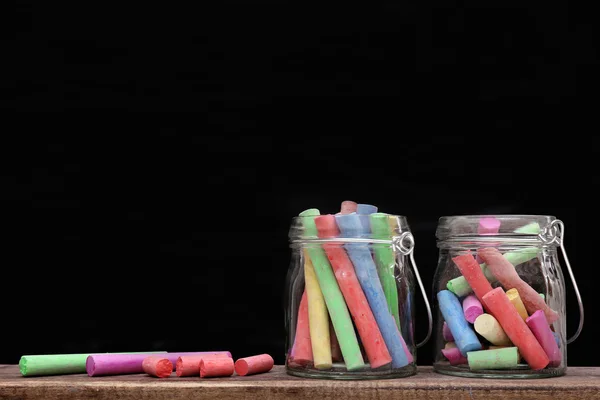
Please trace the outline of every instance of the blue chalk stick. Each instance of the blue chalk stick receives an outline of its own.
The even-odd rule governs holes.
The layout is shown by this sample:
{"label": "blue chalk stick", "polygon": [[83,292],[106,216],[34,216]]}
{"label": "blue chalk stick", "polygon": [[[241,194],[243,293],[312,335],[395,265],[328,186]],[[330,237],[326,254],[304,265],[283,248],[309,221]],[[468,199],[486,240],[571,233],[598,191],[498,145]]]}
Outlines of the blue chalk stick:
{"label": "blue chalk stick", "polygon": [[437,295],[439,306],[444,319],[448,326],[462,355],[466,357],[468,351],[482,350],[482,346],[470,325],[464,317],[463,309],[457,296],[448,290],[441,290]]}
{"label": "blue chalk stick", "polygon": [[552,332],[556,342],[559,348],[561,347],[560,337],[559,337],[558,333],[554,332]]}
{"label": "blue chalk stick", "polygon": [[[392,358],[392,368],[400,368],[408,365],[408,360],[402,344],[402,339],[398,330],[393,316],[389,311],[383,289],[380,282],[375,263],[373,259],[369,248],[367,244],[355,243],[349,243],[344,246],[353,264],[360,284],[364,292],[389,352]],[[367,235],[371,229],[365,230],[362,225],[359,216],[355,213],[344,215],[336,215],[336,222],[343,236],[348,237],[359,237]]]}
{"label": "blue chalk stick", "polygon": [[357,204],[357,207],[356,214],[372,214],[377,212],[378,208],[375,206],[367,204]]}
{"label": "blue chalk stick", "polygon": [[362,232],[366,233],[370,233],[371,228],[370,225],[370,219],[369,215],[378,212],[378,208],[375,206],[367,204],[357,204],[357,208],[356,215],[358,213],[362,228]]}

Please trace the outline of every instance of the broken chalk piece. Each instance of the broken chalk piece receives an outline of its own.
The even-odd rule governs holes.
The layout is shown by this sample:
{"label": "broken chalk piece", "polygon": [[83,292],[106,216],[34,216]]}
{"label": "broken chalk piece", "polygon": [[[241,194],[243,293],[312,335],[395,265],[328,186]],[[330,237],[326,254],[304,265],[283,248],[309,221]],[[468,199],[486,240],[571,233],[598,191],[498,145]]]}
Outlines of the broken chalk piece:
{"label": "broken chalk piece", "polygon": [[235,371],[238,375],[243,376],[256,374],[269,372],[274,366],[274,361],[272,357],[268,354],[262,354],[255,356],[247,357],[239,359],[235,362]]}
{"label": "broken chalk piece", "polygon": [[500,324],[492,315],[488,314],[483,314],[478,316],[474,324],[475,331],[485,338],[487,340],[494,345],[499,346],[506,346],[512,344],[509,338],[506,334],[502,328]]}
{"label": "broken chalk piece", "polygon": [[448,349],[442,349],[441,351],[444,357],[448,360],[451,365],[458,365],[465,364],[469,361],[463,356],[458,348],[450,348]]}
{"label": "broken chalk piece", "polygon": [[199,365],[201,360],[205,358],[216,357],[229,357],[226,355],[216,354],[214,355],[194,355],[180,356],[177,360],[175,364],[175,369],[177,377],[198,376],[199,374]]}
{"label": "broken chalk piece", "polygon": [[477,351],[466,353],[470,370],[499,369],[507,369],[516,368],[518,364],[518,352],[517,347],[509,347],[490,350]]}
{"label": "broken chalk piece", "polygon": [[479,235],[490,235],[497,234],[499,230],[501,223],[499,219],[492,217],[487,217],[479,219],[478,232]]}
{"label": "broken chalk piece", "polygon": [[234,371],[234,361],[230,358],[205,358],[200,361],[200,366],[199,366],[201,378],[214,377],[227,377],[233,375]]}
{"label": "broken chalk piece", "polygon": [[163,356],[148,356],[143,360],[142,367],[144,372],[151,376],[161,378],[165,378],[169,377],[172,373],[173,369],[173,365],[171,361]]}
{"label": "broken chalk piece", "polygon": [[469,323],[474,323],[478,316],[483,315],[483,309],[482,305],[475,295],[468,295],[463,301],[462,305],[465,318]]}

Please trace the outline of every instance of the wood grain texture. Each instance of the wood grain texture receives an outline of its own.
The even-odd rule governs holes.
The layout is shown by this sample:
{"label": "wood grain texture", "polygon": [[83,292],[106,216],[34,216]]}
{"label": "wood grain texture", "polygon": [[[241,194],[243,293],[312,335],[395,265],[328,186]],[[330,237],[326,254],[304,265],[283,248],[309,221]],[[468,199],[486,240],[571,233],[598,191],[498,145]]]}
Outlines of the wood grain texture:
{"label": "wood grain texture", "polygon": [[86,375],[76,375],[24,378],[19,374],[17,366],[0,365],[0,399],[116,399],[125,400],[134,399],[157,400],[208,399],[214,400],[235,399],[269,400],[274,399],[327,399],[338,398],[361,399],[425,399],[429,400],[472,399],[542,399],[546,400],[600,399],[600,367],[569,367],[566,376],[556,378],[532,380],[497,380],[457,378],[433,373],[432,367],[420,367],[417,375],[407,378],[370,381],[339,381],[296,378],[286,374],[283,366],[276,366],[271,372],[255,376],[205,379],[192,377],[178,378],[174,373],[170,378],[158,379],[143,375],[132,375],[90,378]]}

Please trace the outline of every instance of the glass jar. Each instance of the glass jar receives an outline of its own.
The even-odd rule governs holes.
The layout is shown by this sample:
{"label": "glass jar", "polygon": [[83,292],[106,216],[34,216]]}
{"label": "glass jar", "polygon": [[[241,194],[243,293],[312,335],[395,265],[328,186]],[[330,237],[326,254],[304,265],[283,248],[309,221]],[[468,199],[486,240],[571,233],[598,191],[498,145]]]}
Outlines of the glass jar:
{"label": "glass jar", "polygon": [[[414,241],[405,217],[378,213],[368,215],[350,214],[322,215],[314,208],[293,219],[289,233],[291,252],[291,262],[288,272],[286,291],[286,369],[289,374],[303,377],[335,379],[374,379],[410,376],[416,373],[416,348],[428,341],[432,324],[431,313],[413,256]],[[415,277],[425,299],[429,316],[429,334],[423,343],[415,346],[413,335]]]}
{"label": "glass jar", "polygon": [[[566,345],[576,339],[583,327],[583,304],[563,245],[564,224],[553,216],[515,215],[474,216],[443,216],[439,221],[436,234],[438,240],[439,260],[433,283],[435,311],[434,371],[445,374],[469,377],[500,378],[539,378],[565,375],[567,364]],[[580,322],[578,330],[571,339],[566,340],[566,300],[564,279],[556,252],[560,245],[579,302]]]}

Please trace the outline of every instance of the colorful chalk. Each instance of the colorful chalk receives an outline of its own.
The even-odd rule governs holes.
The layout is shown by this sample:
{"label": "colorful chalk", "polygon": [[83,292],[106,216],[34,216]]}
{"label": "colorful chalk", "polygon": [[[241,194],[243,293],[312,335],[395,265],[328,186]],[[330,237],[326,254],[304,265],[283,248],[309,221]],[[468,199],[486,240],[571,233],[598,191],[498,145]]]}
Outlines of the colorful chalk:
{"label": "colorful chalk", "polygon": [[[518,265],[537,257],[538,249],[534,248],[525,248],[505,253],[504,257],[514,266]],[[460,297],[463,297],[473,292],[473,291],[466,280],[462,275],[447,282],[447,289],[451,291]],[[480,263],[480,266],[484,274],[490,283],[493,283],[497,281],[485,263]]]}
{"label": "colorful chalk", "polygon": [[151,376],[161,378],[165,378],[169,377],[172,373],[173,369],[173,363],[168,359],[163,356],[148,356],[143,360],[142,364],[142,368],[144,372]]}
{"label": "colorful chalk", "polygon": [[484,275],[480,266],[470,253],[458,256],[452,258],[452,259],[459,269],[461,273],[466,280],[478,299],[481,301],[482,297],[487,293],[492,290],[492,288],[489,282]]}
{"label": "colorful chalk", "polygon": [[456,348],[452,348],[442,349],[441,351],[444,357],[448,360],[451,365],[457,365],[466,364],[468,361],[466,357],[461,353],[459,349],[455,347]]}
{"label": "colorful chalk", "polygon": [[[392,362],[392,358],[385,343],[384,339],[357,277],[352,263],[346,251],[341,244],[323,244],[323,248],[334,271],[339,286],[344,296],[346,303],[355,323],[358,332],[372,368],[378,368]],[[314,218],[319,238],[334,238],[340,235],[334,215],[324,215]]]}
{"label": "colorful chalk", "polygon": [[482,314],[477,317],[474,323],[475,331],[485,338],[487,340],[494,345],[499,346],[505,346],[512,345],[511,341],[502,328],[499,322],[492,315],[488,314]]}
{"label": "colorful chalk", "polygon": [[313,265],[305,249],[304,248],[305,256],[304,270],[305,272],[305,289],[307,294],[310,338],[311,342],[314,366],[317,369],[324,370],[332,368],[331,346],[329,326],[329,318],[326,305],[315,273]]}
{"label": "colorful chalk", "polygon": [[518,352],[516,347],[507,347],[498,349],[469,352],[467,354],[468,363],[471,370],[483,370],[512,369],[517,367],[518,363]]}
{"label": "colorful chalk", "polygon": [[[501,287],[497,287],[483,296],[483,302],[500,324],[503,330],[520,352],[522,356],[533,370],[537,370],[545,368],[549,363],[549,359],[544,350],[512,304]],[[490,260],[485,259],[488,264]],[[536,296],[539,297],[536,292]]]}
{"label": "colorful chalk", "polygon": [[242,376],[251,375],[268,372],[272,369],[274,365],[274,361],[272,357],[268,354],[263,354],[255,356],[247,357],[239,359],[235,362],[235,371],[237,375]]}
{"label": "colorful chalk", "polygon": [[309,324],[308,301],[306,289],[303,293],[298,310],[297,322],[295,332],[294,342],[290,352],[290,361],[297,364],[305,365],[313,361],[312,345],[311,340]]}
{"label": "colorful chalk", "polygon": [[331,347],[332,361],[335,362],[342,362],[343,360],[343,356],[335,333],[334,328],[331,322],[331,320],[329,320],[329,327],[330,335]]}
{"label": "colorful chalk", "polygon": [[218,377],[227,377],[233,375],[234,371],[234,361],[230,358],[203,358],[200,362],[199,369],[201,378]]}
{"label": "colorful chalk", "polygon": [[[347,370],[350,371],[361,369],[365,366],[351,318],[335,276],[324,250],[321,246],[309,246],[307,251],[313,264],[319,285],[327,306],[328,310],[341,350]],[[314,220],[320,213],[315,209],[311,209],[305,211],[300,214],[302,218],[306,236],[311,236],[318,237],[318,232]]]}
{"label": "colorful chalk", "polygon": [[527,326],[529,327],[536,338],[547,355],[550,361],[549,366],[552,367],[558,367],[563,359],[554,335],[542,310],[538,310],[528,317],[526,321]]}
{"label": "colorful chalk", "polygon": [[474,323],[478,316],[483,315],[483,309],[482,305],[475,295],[468,295],[463,301],[462,305],[465,318],[469,323]]}
{"label": "colorful chalk", "polygon": [[357,203],[356,203],[352,201],[343,201],[341,204],[340,214],[349,214],[353,212],[356,212],[357,208]]}
{"label": "colorful chalk", "polygon": [[449,328],[447,323],[444,321],[442,329],[443,339],[449,342],[450,342],[454,341],[454,337],[453,337],[451,332]]}
{"label": "colorful chalk", "polygon": [[541,231],[540,226],[537,222],[533,222],[533,223],[528,224],[514,230],[515,233],[526,234],[533,234],[535,235],[540,233]]}
{"label": "colorful chalk", "polygon": [[198,376],[199,374],[199,369],[200,361],[205,358],[209,358],[214,357],[214,358],[225,357],[231,358],[224,354],[216,354],[214,355],[186,355],[178,357],[175,366],[176,375],[179,377]]}
{"label": "colorful chalk", "polygon": [[[502,346],[491,345],[486,349],[490,350],[506,348],[514,347],[512,344],[508,346]],[[517,347],[517,362],[520,363],[521,363],[521,357],[520,353]]]}
{"label": "colorful chalk", "polygon": [[437,295],[439,307],[444,319],[448,325],[458,347],[462,355],[466,355],[470,351],[481,350],[482,346],[472,328],[466,320],[464,316],[462,307],[457,297],[451,292],[447,290],[441,290]]}
{"label": "colorful chalk", "polygon": [[506,294],[511,303],[514,305],[517,311],[524,321],[529,317],[529,316],[521,299],[518,292],[515,288],[506,291]]}
{"label": "colorful chalk", "polygon": [[498,233],[501,224],[500,220],[494,217],[487,217],[483,218],[480,218],[478,228],[478,235],[493,235]]}
{"label": "colorful chalk", "polygon": [[377,213],[378,209],[377,207],[372,205],[366,204],[357,204],[357,209],[355,214],[357,215],[361,223],[364,233],[371,233],[370,220],[370,214]]}
{"label": "colorful chalk", "polygon": [[549,323],[555,322],[559,317],[558,313],[550,308],[533,288],[520,278],[518,274],[509,261],[496,249],[491,247],[478,250],[480,255],[496,278],[500,281],[503,286],[507,288],[515,288],[518,292],[523,303],[528,313],[531,314],[538,310],[543,310]]}
{"label": "colorful chalk", "polygon": [[[91,355],[86,358],[86,372],[90,377],[112,375],[136,374],[144,372],[143,367],[143,360],[148,357],[148,354],[103,354],[99,355]],[[187,352],[185,353],[165,353],[160,356],[169,360],[174,367],[178,358],[185,355],[208,355],[225,354],[228,356],[218,358],[231,358],[230,352]]]}
{"label": "colorful chalk", "polygon": [[[389,311],[391,312],[399,329],[401,330],[399,314],[398,293],[397,284],[395,276],[395,267],[396,263],[394,253],[390,245],[384,244],[373,244],[374,257],[378,272],[387,302]],[[370,217],[371,230],[375,239],[390,239],[392,233],[388,221],[388,215],[383,213],[372,213]]]}
{"label": "colorful chalk", "polygon": [[[406,345],[399,331],[393,316],[389,311],[383,289],[368,244],[349,243],[344,245],[355,269],[358,279],[374,315],[388,350],[392,358],[392,367],[399,368],[406,366],[409,362],[405,350]],[[358,214],[336,215],[335,219],[340,230],[345,237],[361,237],[369,232],[361,222]]]}

